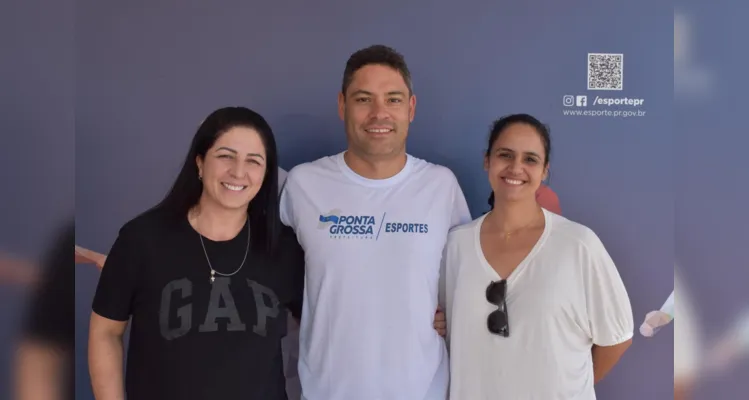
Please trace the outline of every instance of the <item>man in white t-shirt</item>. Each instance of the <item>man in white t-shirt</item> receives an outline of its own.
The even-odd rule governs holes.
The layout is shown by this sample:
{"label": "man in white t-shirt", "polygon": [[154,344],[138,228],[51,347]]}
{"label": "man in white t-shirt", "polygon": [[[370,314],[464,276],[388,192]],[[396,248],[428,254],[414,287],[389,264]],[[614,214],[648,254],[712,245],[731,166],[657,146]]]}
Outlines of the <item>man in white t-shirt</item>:
{"label": "man in white t-shirt", "polygon": [[305,400],[446,400],[449,365],[444,341],[432,325],[438,305],[438,289],[441,257],[449,229],[471,219],[465,198],[453,173],[447,168],[424,161],[406,153],[405,146],[409,125],[414,117],[416,100],[412,90],[410,73],[402,56],[386,46],[372,46],[356,52],[348,59],[338,100],[340,118],[344,121],[348,144],[346,151],[297,166],[289,172],[281,199],[281,219],[294,229],[306,255],[306,285],[300,332],[298,372]]}

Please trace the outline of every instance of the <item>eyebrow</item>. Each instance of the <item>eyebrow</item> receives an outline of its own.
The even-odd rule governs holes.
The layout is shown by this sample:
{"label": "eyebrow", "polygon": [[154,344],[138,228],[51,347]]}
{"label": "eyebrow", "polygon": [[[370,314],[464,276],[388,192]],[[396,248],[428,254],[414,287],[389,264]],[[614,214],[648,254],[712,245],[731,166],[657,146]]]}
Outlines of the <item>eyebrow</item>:
{"label": "eyebrow", "polygon": [[[354,91],[351,95],[351,96],[362,95],[373,95],[373,93],[362,89]],[[395,95],[405,96],[405,92],[397,90],[396,91],[392,91],[385,93],[390,96]]]}
{"label": "eyebrow", "polygon": [[[238,154],[239,153],[235,150],[227,147],[220,147],[215,151],[217,152],[221,150],[224,150],[230,152],[234,154]],[[264,158],[261,154],[255,153],[249,153],[248,156],[253,157],[258,157],[264,160]]]}
{"label": "eyebrow", "polygon": [[[512,149],[508,148],[499,148],[494,152],[505,151],[506,151],[514,153],[516,152]],[[534,152],[524,152],[524,154],[534,156],[540,158],[542,157],[538,154]]]}

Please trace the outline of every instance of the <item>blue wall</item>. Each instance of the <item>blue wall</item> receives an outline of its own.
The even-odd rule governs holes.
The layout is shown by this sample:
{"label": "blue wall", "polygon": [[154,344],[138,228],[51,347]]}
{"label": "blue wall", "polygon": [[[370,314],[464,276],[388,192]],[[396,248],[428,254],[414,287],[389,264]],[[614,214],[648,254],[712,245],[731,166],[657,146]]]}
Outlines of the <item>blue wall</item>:
{"label": "blue wall", "polygon": [[[657,309],[673,288],[674,245],[672,39],[673,8],[640,0],[617,5],[534,0],[521,2],[387,1],[356,4],[350,2],[137,1],[113,3],[79,0],[76,18],[76,243],[106,253],[123,223],[161,198],[175,175],[197,126],[212,109],[227,105],[246,105],[264,114],[276,131],[284,169],[345,148],[343,127],[336,114],[336,97],[346,59],[351,52],[373,43],[391,44],[405,55],[412,71],[418,104],[408,143],[408,152],[454,169],[476,217],[485,210],[489,187],[481,162],[490,123],[499,116],[515,112],[530,112],[550,124],[553,143],[551,187],[559,194],[565,215],[594,228],[609,249],[630,293],[637,325],[648,310]],[[637,335],[629,352],[597,390],[600,398],[616,400],[668,398],[672,392],[673,327],[668,327],[654,340],[647,341]],[[98,271],[79,267],[77,277],[77,380],[80,399],[91,399],[86,364],[87,320]],[[564,95],[588,95],[590,104],[595,96],[643,98],[645,116],[626,118],[565,115]],[[587,91],[586,58],[589,52],[624,53],[624,88],[616,92]]]}

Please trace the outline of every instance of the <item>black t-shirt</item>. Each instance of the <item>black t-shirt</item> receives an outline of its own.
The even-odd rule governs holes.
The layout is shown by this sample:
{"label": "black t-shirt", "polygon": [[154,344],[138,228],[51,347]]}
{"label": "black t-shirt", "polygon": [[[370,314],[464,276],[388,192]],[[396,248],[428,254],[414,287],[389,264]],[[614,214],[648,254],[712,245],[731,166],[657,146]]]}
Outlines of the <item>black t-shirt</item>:
{"label": "black t-shirt", "polygon": [[[93,312],[112,320],[125,321],[132,316],[126,366],[126,390],[128,399],[218,399],[267,400],[286,399],[281,340],[286,333],[286,308],[296,315],[300,314],[304,283],[304,254],[291,230],[284,227],[278,251],[273,256],[258,254],[251,249],[243,267],[231,277],[216,275],[213,283],[200,237],[185,218],[176,222],[169,221],[155,212],[149,212],[134,219],[123,226],[108,256],[99,281],[93,303]],[[235,238],[227,241],[215,242],[203,237],[206,253],[214,270],[229,275],[240,266],[247,247],[248,230],[246,225]]]}

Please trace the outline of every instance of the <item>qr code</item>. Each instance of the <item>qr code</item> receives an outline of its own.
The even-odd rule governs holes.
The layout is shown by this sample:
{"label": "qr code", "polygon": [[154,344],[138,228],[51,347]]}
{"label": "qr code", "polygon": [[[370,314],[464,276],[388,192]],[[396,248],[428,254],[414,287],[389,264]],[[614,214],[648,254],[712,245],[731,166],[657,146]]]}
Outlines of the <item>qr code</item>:
{"label": "qr code", "polygon": [[588,90],[623,90],[623,54],[588,53]]}

